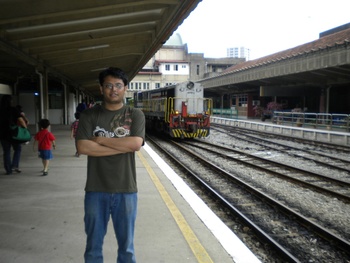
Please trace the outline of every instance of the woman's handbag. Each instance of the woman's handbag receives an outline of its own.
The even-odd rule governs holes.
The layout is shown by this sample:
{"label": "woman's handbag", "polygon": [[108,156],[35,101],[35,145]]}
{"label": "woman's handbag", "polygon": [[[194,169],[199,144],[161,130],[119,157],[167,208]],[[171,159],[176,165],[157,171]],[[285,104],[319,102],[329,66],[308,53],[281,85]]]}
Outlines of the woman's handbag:
{"label": "woman's handbag", "polygon": [[31,140],[31,135],[28,129],[20,126],[14,125],[15,126],[11,126],[12,134],[12,139],[13,139],[22,143],[23,143],[27,142]]}

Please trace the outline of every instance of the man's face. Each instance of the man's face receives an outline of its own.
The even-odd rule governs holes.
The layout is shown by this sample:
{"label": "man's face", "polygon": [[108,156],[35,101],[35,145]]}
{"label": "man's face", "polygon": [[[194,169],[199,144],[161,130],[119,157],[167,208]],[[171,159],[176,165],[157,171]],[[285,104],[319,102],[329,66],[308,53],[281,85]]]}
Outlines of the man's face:
{"label": "man's face", "polygon": [[128,86],[124,86],[124,84],[122,80],[111,76],[107,76],[104,81],[103,85],[100,88],[102,96],[103,94],[104,100],[105,102],[111,104],[116,104],[123,103],[124,96]]}

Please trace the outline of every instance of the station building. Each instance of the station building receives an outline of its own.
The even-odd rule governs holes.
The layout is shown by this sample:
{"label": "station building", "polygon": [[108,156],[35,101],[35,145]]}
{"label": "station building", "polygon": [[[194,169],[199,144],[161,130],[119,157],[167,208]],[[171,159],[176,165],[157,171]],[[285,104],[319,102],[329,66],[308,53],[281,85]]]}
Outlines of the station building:
{"label": "station building", "polygon": [[236,65],[245,61],[245,58],[205,58],[203,53],[188,53],[187,44],[183,44],[180,34],[177,33],[172,35],[169,39],[155,54],[135,77],[131,80],[129,87],[129,91],[127,95],[127,99],[132,98],[135,91],[154,89],[170,85],[187,81],[196,81],[210,77],[216,76],[223,72],[231,66]]}
{"label": "station building", "polygon": [[257,59],[237,64],[227,69],[219,75],[198,80],[204,86],[205,96],[213,99],[214,108],[226,110],[235,110],[239,118],[257,118],[254,108],[259,107],[265,108],[270,104],[275,104],[284,111],[299,111],[304,112],[350,114],[350,23],[320,33],[317,40]]}
{"label": "station building", "polygon": [[[155,89],[164,86],[189,80],[198,81],[204,86],[205,97],[212,98],[215,112],[227,111],[239,118],[255,118],[260,117],[257,110],[269,108],[273,110],[325,113],[350,114],[350,23],[320,33],[319,39],[273,54],[264,57],[249,61],[244,58],[233,57],[221,58],[205,58],[203,53],[188,53],[187,44],[183,44],[180,34],[174,34],[159,50],[130,83],[128,98],[132,98],[132,93],[139,90]],[[277,108],[273,108],[275,104]]]}

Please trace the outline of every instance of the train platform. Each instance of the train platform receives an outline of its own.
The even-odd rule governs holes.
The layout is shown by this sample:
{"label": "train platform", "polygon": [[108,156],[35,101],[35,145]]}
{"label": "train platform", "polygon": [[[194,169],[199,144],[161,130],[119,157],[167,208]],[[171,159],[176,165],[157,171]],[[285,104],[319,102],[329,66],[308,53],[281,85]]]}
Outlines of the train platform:
{"label": "train platform", "polygon": [[[53,152],[54,158],[50,163],[49,176],[41,176],[42,164],[33,148],[33,141],[23,146],[20,167],[23,172],[5,176],[2,162],[0,170],[0,263],[49,263],[82,262],[85,245],[85,238],[83,218],[83,203],[86,174],[86,156],[75,157],[74,141],[70,139],[70,126],[54,125],[50,128],[56,137],[57,148]],[[135,235],[135,247],[137,262],[142,263],[216,262],[220,263],[237,262],[260,262],[238,238],[212,212],[156,153],[147,144],[136,154],[139,192],[139,204]],[[104,262],[116,262],[117,246],[112,225],[110,223],[104,244]]]}
{"label": "train platform", "polygon": [[294,123],[284,123],[276,124],[270,121],[272,120],[261,121],[256,119],[252,120],[242,119],[233,119],[218,117],[211,117],[211,124],[223,124],[229,126],[233,126],[253,130],[266,132],[272,134],[290,136],[297,138],[327,143],[343,145],[344,146],[350,146],[350,132],[346,131],[340,131],[329,129],[326,127],[319,127],[317,128],[305,126],[303,127],[296,127]]}

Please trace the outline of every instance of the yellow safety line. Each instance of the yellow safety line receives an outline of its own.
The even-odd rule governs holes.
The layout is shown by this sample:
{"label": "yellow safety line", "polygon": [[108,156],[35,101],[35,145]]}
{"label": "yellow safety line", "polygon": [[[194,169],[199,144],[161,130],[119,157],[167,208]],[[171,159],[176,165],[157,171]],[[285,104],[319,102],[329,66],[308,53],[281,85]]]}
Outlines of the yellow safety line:
{"label": "yellow safety line", "polygon": [[153,170],[148,163],[145,158],[139,150],[137,153],[142,162],[151,178],[162,198],[171,213],[182,233],[199,263],[213,263],[213,262],[209,255],[196,236],[175,204],[166,190]]}

